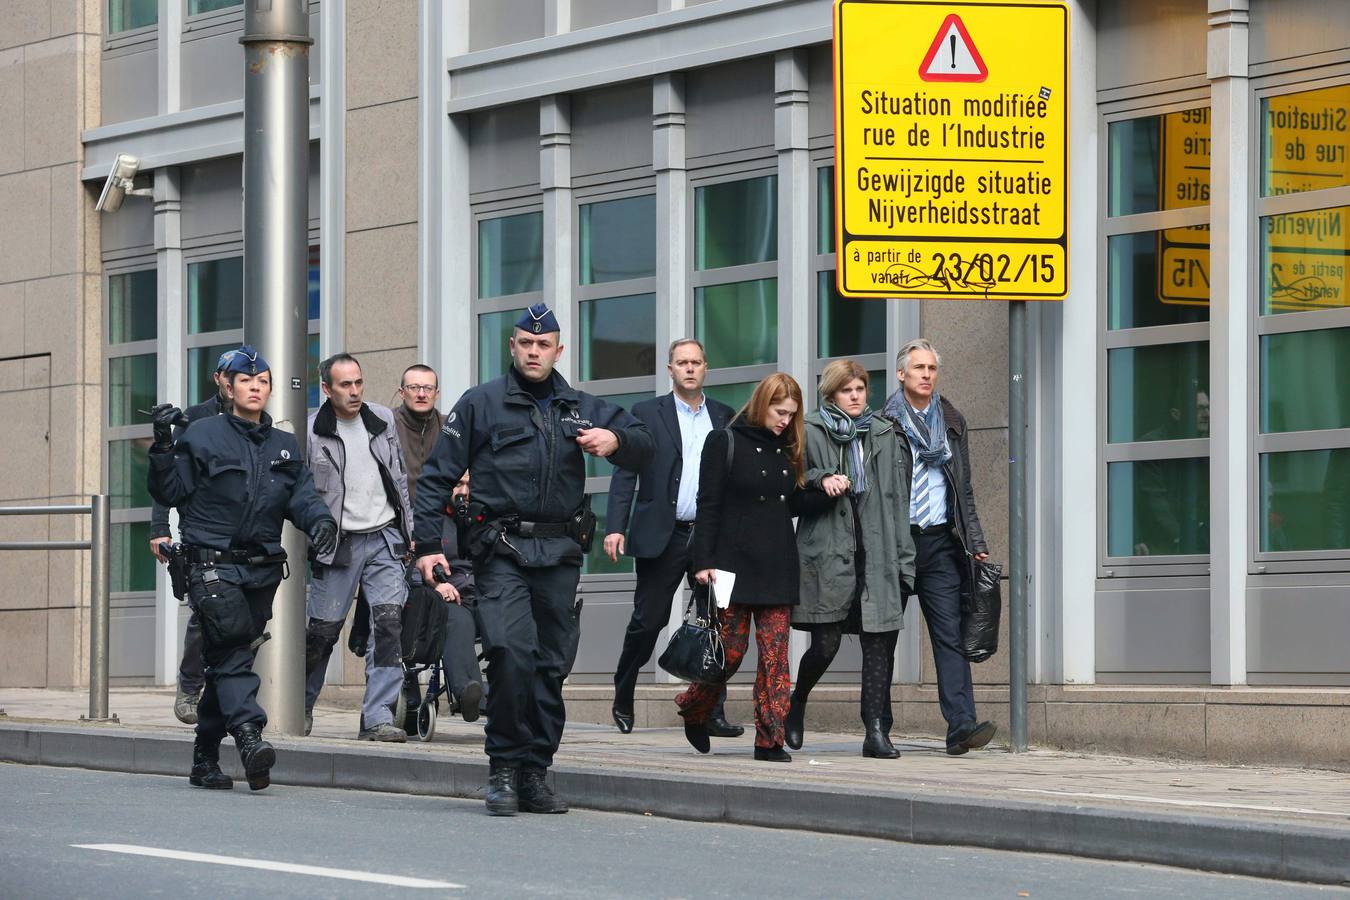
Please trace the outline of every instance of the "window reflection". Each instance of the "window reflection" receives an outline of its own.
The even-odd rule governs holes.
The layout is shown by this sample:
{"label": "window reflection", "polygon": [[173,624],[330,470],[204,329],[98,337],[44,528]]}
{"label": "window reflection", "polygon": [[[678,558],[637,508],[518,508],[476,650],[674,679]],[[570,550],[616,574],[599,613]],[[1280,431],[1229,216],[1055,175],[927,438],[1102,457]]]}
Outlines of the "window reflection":
{"label": "window reflection", "polygon": [[598,299],[580,303],[580,377],[582,381],[627,377],[652,376],[656,369],[655,332],[655,294],[643,294],[633,296]]}
{"label": "window reflection", "polygon": [[1268,217],[1261,219],[1262,261],[1262,314],[1274,314],[1346,307],[1350,303],[1346,295],[1346,270],[1350,260],[1350,237],[1346,230],[1350,207],[1338,207]]}
{"label": "window reflection", "polygon": [[1265,454],[1261,456],[1261,550],[1269,552],[1350,549],[1350,448]]}
{"label": "window reflection", "polygon": [[1209,484],[1208,459],[1188,458],[1122,462],[1108,464],[1108,555],[1113,556],[1152,556],[1205,554],[1209,553]]}
{"label": "window reflection", "polygon": [[1266,197],[1350,185],[1350,84],[1262,99],[1263,154],[1262,191]]}
{"label": "window reflection", "polygon": [[1210,418],[1209,385],[1209,349],[1207,341],[1114,349],[1108,352],[1109,442],[1144,442],[1202,438],[1209,438]]}

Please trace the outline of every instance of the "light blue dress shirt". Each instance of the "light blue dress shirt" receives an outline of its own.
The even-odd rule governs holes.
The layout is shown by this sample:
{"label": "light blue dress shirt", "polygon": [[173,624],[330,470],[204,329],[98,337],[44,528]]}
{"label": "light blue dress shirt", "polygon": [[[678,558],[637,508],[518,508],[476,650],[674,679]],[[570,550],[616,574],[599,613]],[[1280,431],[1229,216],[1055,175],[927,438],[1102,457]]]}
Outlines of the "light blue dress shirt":
{"label": "light blue dress shirt", "polygon": [[695,408],[686,403],[677,395],[673,395],[682,439],[682,469],[676,505],[676,520],[692,522],[696,518],[701,454],[706,438],[713,428],[705,397],[701,396],[699,406]]}
{"label": "light blue dress shirt", "polygon": [[[924,464],[911,445],[911,452],[913,456],[913,473],[910,497],[910,522],[923,528],[948,522],[947,484],[941,467],[930,467]],[[919,494],[917,487],[921,479],[927,479],[928,491],[927,514],[920,519],[917,501]],[[911,407],[916,415],[931,425],[932,420],[928,413],[932,409],[931,402],[928,410],[920,411]]]}

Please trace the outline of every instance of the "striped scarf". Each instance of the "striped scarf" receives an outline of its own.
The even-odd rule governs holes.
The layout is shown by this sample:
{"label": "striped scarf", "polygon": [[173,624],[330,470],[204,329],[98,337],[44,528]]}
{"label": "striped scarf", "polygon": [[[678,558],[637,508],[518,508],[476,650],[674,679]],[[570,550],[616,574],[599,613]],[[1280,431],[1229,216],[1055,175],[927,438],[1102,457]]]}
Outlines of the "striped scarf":
{"label": "striped scarf", "polygon": [[862,435],[869,432],[873,413],[870,407],[865,407],[858,417],[852,417],[833,404],[824,402],[819,410],[819,415],[826,427],[826,432],[835,443],[840,446],[841,466],[847,466],[851,493],[861,495],[866,489]]}

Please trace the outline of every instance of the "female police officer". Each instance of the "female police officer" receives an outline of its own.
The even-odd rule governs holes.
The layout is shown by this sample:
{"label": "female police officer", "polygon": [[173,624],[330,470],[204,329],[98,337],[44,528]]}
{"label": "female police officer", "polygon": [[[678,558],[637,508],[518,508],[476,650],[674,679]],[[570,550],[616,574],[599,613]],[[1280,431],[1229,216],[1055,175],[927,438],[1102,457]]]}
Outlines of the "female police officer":
{"label": "female police officer", "polygon": [[174,442],[171,429],[180,412],[169,403],[151,410],[155,441],[149,453],[148,490],[157,501],[180,510],[180,531],[189,568],[188,599],[202,624],[206,685],[200,701],[190,784],[209,789],[230,789],[233,783],[219,768],[219,745],[227,732],[233,737],[251,790],[266,789],[276,752],[261,736],[267,718],[256,699],[260,679],[251,671],[279,582],[286,576],[286,556],[280,542],[284,517],[308,534],[316,551],[332,550],[338,527],[314,488],[293,434],[274,429],[264,409],[271,392],[269,365],[250,346],[243,346],[224,370],[234,412],[197,421]]}

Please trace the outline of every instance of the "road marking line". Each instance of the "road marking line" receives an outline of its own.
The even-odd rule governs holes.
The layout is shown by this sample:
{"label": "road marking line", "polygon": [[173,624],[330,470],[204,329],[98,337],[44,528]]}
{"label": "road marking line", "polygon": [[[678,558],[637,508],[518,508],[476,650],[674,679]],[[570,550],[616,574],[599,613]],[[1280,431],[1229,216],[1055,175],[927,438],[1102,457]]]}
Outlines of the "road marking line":
{"label": "road marking line", "polygon": [[1265,812],[1280,812],[1350,819],[1350,814],[1344,813],[1303,808],[1272,806],[1163,798],[1138,795],[1061,791],[1044,789],[1011,788],[1012,791],[1056,796],[1128,801],[1140,801],[1163,804],[1192,807],[1206,807],[1247,810]]}
{"label": "road marking line", "polygon": [[463,889],[464,885],[446,882],[344,869],[295,864],[275,861],[246,859],[123,844],[73,844],[74,848],[95,850],[192,862],[207,863],[296,874],[308,875],[410,888]]}

